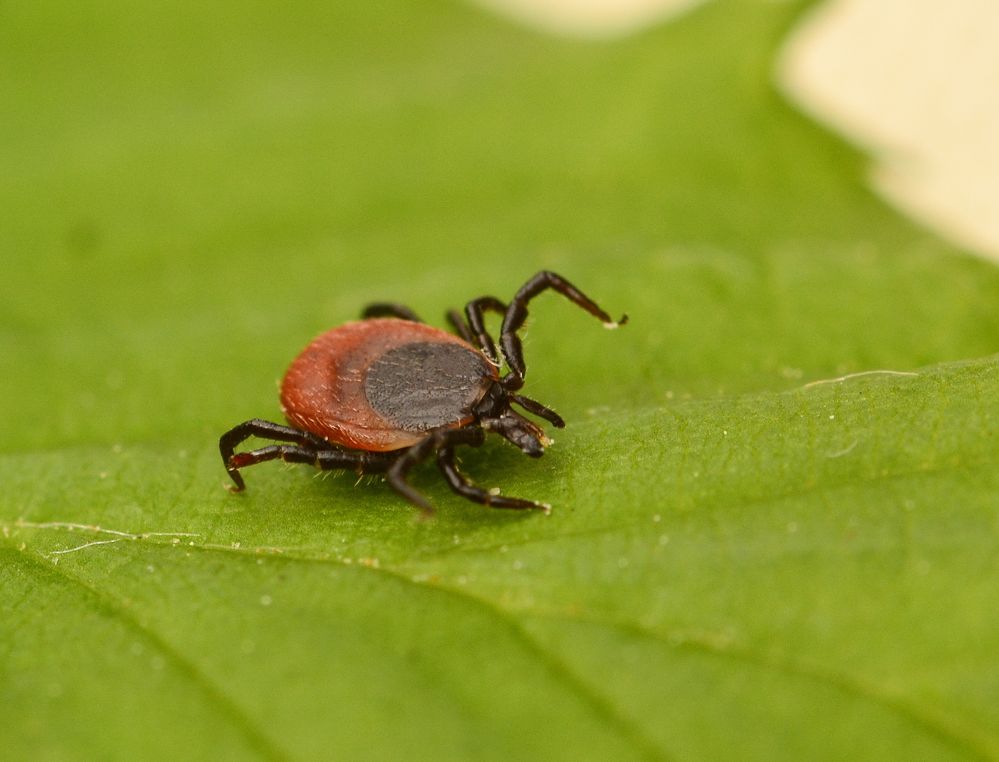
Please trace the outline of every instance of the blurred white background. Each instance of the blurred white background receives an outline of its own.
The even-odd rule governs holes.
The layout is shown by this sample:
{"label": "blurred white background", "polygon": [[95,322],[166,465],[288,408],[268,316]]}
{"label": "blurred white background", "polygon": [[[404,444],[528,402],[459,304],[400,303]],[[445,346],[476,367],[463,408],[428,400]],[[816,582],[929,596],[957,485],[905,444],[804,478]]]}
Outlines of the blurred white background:
{"label": "blurred white background", "polygon": [[[999,0],[827,0],[806,17],[788,40],[775,76],[783,89],[802,109],[865,150],[872,158],[872,187],[897,208],[959,244],[999,261]],[[480,4],[551,33],[591,37],[619,36],[659,23],[706,0],[474,0]]]}

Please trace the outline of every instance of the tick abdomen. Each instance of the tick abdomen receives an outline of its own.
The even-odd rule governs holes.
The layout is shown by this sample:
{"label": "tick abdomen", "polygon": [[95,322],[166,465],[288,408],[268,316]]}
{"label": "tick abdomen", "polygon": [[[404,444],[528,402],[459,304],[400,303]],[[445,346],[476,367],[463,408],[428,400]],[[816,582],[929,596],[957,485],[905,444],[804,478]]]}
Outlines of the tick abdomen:
{"label": "tick abdomen", "polygon": [[374,451],[387,451],[405,448],[423,439],[429,430],[443,426],[461,426],[473,419],[469,408],[482,397],[498,373],[485,356],[454,335],[424,324],[390,318],[351,322],[320,335],[292,362],[282,384],[281,403],[289,424],[319,434],[329,442],[346,447]]}

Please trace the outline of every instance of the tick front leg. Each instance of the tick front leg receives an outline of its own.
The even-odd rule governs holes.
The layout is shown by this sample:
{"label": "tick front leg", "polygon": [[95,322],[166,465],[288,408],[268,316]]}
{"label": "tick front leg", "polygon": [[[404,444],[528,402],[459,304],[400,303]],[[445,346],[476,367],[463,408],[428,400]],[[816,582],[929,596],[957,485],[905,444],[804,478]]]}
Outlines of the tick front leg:
{"label": "tick front leg", "polygon": [[455,461],[454,447],[447,446],[438,450],[437,459],[438,468],[452,490],[466,499],[495,508],[520,510],[529,509],[536,509],[548,512],[552,509],[550,505],[524,499],[502,496],[496,492],[485,490],[471,483],[459,470]]}
{"label": "tick front leg", "polygon": [[[614,328],[627,322],[626,314],[616,322],[591,299],[567,280],[555,273],[548,271],[541,271],[534,276],[518,290],[505,313],[501,329],[500,341],[504,356],[516,381],[522,382],[526,372],[521,341],[517,333],[528,317],[528,304],[536,296],[548,289],[555,290],[577,305],[602,321],[607,328]],[[510,382],[508,388],[519,388],[519,384]]]}

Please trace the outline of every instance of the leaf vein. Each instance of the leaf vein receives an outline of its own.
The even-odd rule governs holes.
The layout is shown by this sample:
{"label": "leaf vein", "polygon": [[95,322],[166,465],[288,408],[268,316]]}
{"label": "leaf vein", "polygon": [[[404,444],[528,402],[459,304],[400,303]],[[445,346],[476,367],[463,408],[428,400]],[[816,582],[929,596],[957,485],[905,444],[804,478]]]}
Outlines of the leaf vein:
{"label": "leaf vein", "polygon": [[281,762],[290,758],[255,726],[253,719],[240,707],[213,681],[158,634],[127,613],[115,600],[96,587],[54,563],[45,563],[32,553],[19,547],[18,551],[29,572],[37,575],[53,577],[75,588],[101,611],[132,631],[158,651],[208,699],[209,704],[215,706],[244,736],[250,745],[265,759]]}

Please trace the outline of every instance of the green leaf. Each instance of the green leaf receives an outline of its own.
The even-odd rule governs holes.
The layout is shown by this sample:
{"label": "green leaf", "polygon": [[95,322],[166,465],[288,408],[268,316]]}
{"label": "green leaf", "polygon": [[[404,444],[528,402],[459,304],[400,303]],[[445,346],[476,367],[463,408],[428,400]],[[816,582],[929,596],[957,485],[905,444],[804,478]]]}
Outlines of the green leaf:
{"label": "green leaf", "polygon": [[[14,759],[455,759],[982,758],[999,757],[996,398],[999,393],[999,273],[894,215],[862,188],[863,159],[787,107],[770,84],[774,55],[801,5],[718,1],[676,22],[618,42],[586,43],[544,38],[455,3],[208,5],[178,2],[153,9],[113,3],[6,7],[0,56],[1,166],[0,421],[0,703],[4,708],[4,757]],[[563,413],[570,425],[540,462],[499,443],[463,455],[463,467],[484,485],[554,504],[551,516],[491,511],[453,496],[429,467],[413,478],[440,510],[425,523],[379,479],[317,478],[308,469],[265,464],[246,471],[247,493],[229,495],[215,443],[220,432],[249,417],[279,418],[274,381],[310,337],[381,299],[403,300],[429,319],[482,293],[506,297],[539,268],[559,270],[631,324],[613,333],[555,296],[532,304],[526,392]]]}

